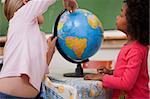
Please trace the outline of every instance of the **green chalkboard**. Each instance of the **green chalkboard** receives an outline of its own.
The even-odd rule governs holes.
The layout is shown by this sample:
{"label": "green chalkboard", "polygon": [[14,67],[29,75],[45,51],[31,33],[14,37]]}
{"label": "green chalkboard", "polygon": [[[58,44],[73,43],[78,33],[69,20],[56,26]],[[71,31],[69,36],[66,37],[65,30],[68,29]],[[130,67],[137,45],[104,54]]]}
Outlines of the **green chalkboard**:
{"label": "green chalkboard", "polygon": [[3,7],[2,3],[0,3],[0,36],[2,36],[6,35],[8,26],[8,23],[5,17],[4,18]]}
{"label": "green chalkboard", "polygon": [[[115,23],[116,25],[115,20],[116,22],[116,16],[120,14],[120,10],[122,5],[122,1],[124,0],[77,0],[78,4],[79,4],[79,8],[86,9],[92,12],[99,18],[102,23],[105,30],[110,29],[114,29],[116,28]],[[52,32],[52,30],[55,20],[57,16],[61,11],[63,9],[63,5],[62,0],[57,0],[57,2],[53,5],[49,7],[48,11],[44,14],[45,20],[44,24],[40,26],[41,30],[45,32],[50,33]],[[7,24],[8,24],[4,18],[3,14],[1,13],[3,12],[2,9],[2,4],[0,4],[0,35],[6,35],[7,27],[8,27]]]}

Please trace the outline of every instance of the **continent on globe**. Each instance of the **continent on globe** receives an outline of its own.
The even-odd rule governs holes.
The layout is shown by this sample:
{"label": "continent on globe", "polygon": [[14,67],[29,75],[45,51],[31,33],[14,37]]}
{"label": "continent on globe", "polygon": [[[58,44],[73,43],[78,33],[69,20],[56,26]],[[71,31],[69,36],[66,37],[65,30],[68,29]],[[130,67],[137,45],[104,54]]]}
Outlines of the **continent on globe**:
{"label": "continent on globe", "polygon": [[100,21],[97,17],[98,16],[93,15],[89,15],[88,18],[88,22],[91,27],[95,29],[99,26],[102,30],[103,31],[102,25]]}
{"label": "continent on globe", "polygon": [[66,39],[66,45],[69,49],[73,50],[77,57],[80,59],[82,58],[82,55],[84,51],[87,46],[87,39],[85,38],[81,38],[81,39],[76,37],[68,36]]}

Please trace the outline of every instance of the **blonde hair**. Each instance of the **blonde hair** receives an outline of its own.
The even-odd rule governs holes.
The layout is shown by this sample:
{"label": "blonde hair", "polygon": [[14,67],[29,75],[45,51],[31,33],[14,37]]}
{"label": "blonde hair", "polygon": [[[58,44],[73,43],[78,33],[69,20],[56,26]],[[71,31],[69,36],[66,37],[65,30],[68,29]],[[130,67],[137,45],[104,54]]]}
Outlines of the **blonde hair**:
{"label": "blonde hair", "polygon": [[25,4],[21,1],[23,0],[5,0],[4,7],[4,13],[8,21],[13,17],[15,12]]}

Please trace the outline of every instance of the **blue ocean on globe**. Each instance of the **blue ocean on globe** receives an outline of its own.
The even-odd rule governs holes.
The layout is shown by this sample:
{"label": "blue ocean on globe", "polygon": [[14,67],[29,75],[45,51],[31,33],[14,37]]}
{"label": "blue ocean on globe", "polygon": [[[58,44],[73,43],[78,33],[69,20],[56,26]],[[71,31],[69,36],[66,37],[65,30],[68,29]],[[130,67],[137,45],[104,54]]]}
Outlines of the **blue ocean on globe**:
{"label": "blue ocean on globe", "polygon": [[62,15],[58,23],[57,30],[57,32],[58,42],[61,49],[66,56],[72,60],[76,61],[80,61],[79,62],[87,59],[95,54],[99,49],[101,45],[103,37],[103,29],[102,25],[100,21],[97,17],[97,16],[90,12],[84,9],[77,9],[75,12],[71,13],[68,11],[67,11],[64,13]]}

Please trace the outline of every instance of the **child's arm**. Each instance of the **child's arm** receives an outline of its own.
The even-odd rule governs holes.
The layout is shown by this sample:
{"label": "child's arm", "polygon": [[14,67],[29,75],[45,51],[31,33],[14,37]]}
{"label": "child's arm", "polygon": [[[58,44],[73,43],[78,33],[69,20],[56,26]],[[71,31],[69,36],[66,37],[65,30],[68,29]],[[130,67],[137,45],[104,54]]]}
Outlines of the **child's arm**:
{"label": "child's arm", "polygon": [[56,36],[53,40],[52,37],[49,37],[48,40],[48,47],[47,58],[46,56],[47,60],[47,64],[49,64],[52,58],[55,51],[55,44],[57,39]]}
{"label": "child's arm", "polygon": [[[32,21],[33,20],[44,13],[48,8],[50,5],[54,4],[56,0],[21,0],[23,1],[25,5],[21,8],[22,12],[21,10],[22,13],[21,13],[24,18],[26,19],[27,17],[27,19]],[[76,0],[64,0],[64,8],[68,9],[70,12],[74,12],[78,6]]]}
{"label": "child's arm", "polygon": [[19,10],[21,11],[21,15],[26,19],[29,20],[33,20],[44,13],[48,8],[50,5],[54,4],[56,0],[24,0],[26,1],[23,0],[23,2],[26,2],[24,6],[20,9]]}
{"label": "child's arm", "polygon": [[[128,90],[132,89],[137,79],[141,66],[143,58],[142,53],[138,50],[140,49],[131,49],[133,50],[129,51],[127,59],[128,60],[128,64],[124,66],[125,69],[123,75],[119,77],[112,76],[108,75],[103,76],[103,86],[106,87],[116,89]],[[117,73],[117,70],[116,71]]]}

